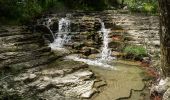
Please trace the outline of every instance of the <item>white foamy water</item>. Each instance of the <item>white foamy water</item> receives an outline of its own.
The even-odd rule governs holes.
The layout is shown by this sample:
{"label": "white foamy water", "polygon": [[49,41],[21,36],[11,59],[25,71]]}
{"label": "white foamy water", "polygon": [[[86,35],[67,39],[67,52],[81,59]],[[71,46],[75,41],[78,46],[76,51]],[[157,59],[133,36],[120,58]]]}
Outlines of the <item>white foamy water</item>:
{"label": "white foamy water", "polygon": [[[80,58],[80,57],[76,55],[72,55],[66,56],[66,59],[70,59],[76,61],[78,61],[86,63],[90,65],[99,66],[105,68],[110,68],[116,70],[116,68],[112,67],[114,66],[108,64],[107,62],[112,60],[116,58],[111,57],[110,54],[111,56],[111,51],[108,46],[109,41],[108,36],[108,35],[110,32],[110,30],[105,28],[104,21],[103,23],[100,19],[101,26],[101,30],[99,32],[102,34],[103,44],[101,49],[100,58],[94,60],[90,59],[86,59]],[[58,50],[62,51],[66,49],[64,49],[64,44],[67,44],[71,38],[68,34],[70,33],[70,20],[67,19],[67,18],[63,18],[59,20],[58,29],[59,27],[57,34],[56,32],[54,42],[49,45],[53,50]],[[50,20],[49,21],[50,23]]]}
{"label": "white foamy water", "polygon": [[101,62],[98,60],[84,59],[79,57],[75,55],[69,55],[71,56],[66,56],[66,59],[71,59],[71,60],[83,62],[89,65],[98,66],[106,68],[110,68],[114,70],[116,70],[116,68],[106,63]]}
{"label": "white foamy water", "polygon": [[101,55],[100,59],[97,60],[102,61],[109,61],[113,59],[115,59],[109,55],[111,55],[111,51],[108,46],[109,40],[108,35],[110,32],[110,30],[105,28],[104,21],[103,23],[100,19],[99,21],[101,24],[101,28],[100,32],[102,33],[103,45],[101,49],[101,51],[102,51],[100,55]]}
{"label": "white foamy water", "polygon": [[59,21],[58,27],[58,31],[55,35],[55,37],[54,42],[49,45],[53,50],[54,50],[58,49],[63,48],[64,44],[66,44],[70,41],[71,37],[68,35],[70,32],[70,20],[69,20],[66,18],[61,18]]}
{"label": "white foamy water", "polygon": [[66,59],[71,59],[71,60],[83,62],[88,64],[89,65],[93,65],[102,67],[106,68],[110,68],[116,70],[116,68],[111,65],[107,64],[107,62],[112,60],[116,58],[109,56],[111,55],[111,51],[108,46],[109,41],[108,36],[108,35],[110,32],[110,30],[105,28],[104,22],[103,22],[100,20],[99,20],[101,24],[101,30],[99,31],[102,35],[103,43],[103,45],[101,49],[100,58],[94,60],[90,59],[85,59],[81,58],[76,55],[71,55],[66,57]]}

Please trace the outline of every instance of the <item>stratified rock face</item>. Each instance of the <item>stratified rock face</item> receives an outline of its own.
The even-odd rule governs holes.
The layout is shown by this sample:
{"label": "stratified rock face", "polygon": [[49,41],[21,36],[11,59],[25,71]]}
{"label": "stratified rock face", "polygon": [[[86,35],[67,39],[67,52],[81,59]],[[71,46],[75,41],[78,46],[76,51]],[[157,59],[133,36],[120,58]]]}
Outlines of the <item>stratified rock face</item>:
{"label": "stratified rock face", "polygon": [[[95,87],[94,89],[94,84],[96,80],[93,73],[87,69],[88,65],[82,63],[70,61],[61,61],[59,60],[47,66],[43,66],[35,68],[31,68],[26,71],[19,74],[13,77],[12,78],[11,82],[13,82],[12,88],[8,89],[12,92],[16,93],[26,100],[40,99],[57,100],[78,100],[84,98],[88,99],[89,98],[95,93],[99,91]],[[3,89],[6,87],[10,87],[10,84],[7,85],[0,82],[1,86],[2,84]]]}
{"label": "stratified rock face", "polygon": [[52,50],[44,43],[44,38],[43,40],[42,34],[38,33],[33,33],[26,29],[26,27],[16,26],[4,27],[6,26],[0,28],[0,63],[0,68],[11,68],[17,70],[33,67],[45,64],[49,62],[50,62],[50,58],[52,60],[54,57],[50,51]]}
{"label": "stratified rock face", "polygon": [[[116,34],[121,35],[123,35],[124,39],[127,44],[139,45],[143,45],[148,51],[149,54],[155,56],[153,55],[159,54],[160,50],[159,49],[160,45],[159,30],[159,20],[158,16],[153,16],[138,14],[124,14],[118,13],[113,16],[112,15],[113,20],[118,27],[120,28],[116,33]],[[114,35],[114,32],[113,33]]]}
{"label": "stratified rock face", "polygon": [[[27,29],[27,27],[22,26],[15,26],[7,27],[4,26],[0,28],[0,68],[2,72],[2,75],[0,75],[0,99],[11,98],[9,99],[16,97],[17,99],[21,98],[23,100],[35,100],[39,99],[58,100],[73,100],[85,98],[86,99],[91,97],[95,93],[99,91],[95,88],[94,89],[94,84],[96,80],[93,73],[87,69],[88,65],[72,61],[63,61],[63,59],[59,59],[60,58],[70,53],[69,50],[61,52],[62,51],[57,51],[51,52],[51,48],[46,43],[42,33],[34,32],[34,33]],[[82,51],[90,50],[90,53],[95,53],[99,51],[94,48],[86,48]],[[82,48],[85,44],[77,44],[76,48]],[[7,74],[12,70],[16,75],[10,75],[14,73]],[[54,63],[51,63],[57,59],[58,57],[58,60]],[[2,69],[7,69],[7,72],[4,72],[5,70]],[[94,45],[89,43],[88,45]]]}
{"label": "stratified rock face", "polygon": [[[72,12],[74,13],[69,13],[71,16],[66,17],[69,21],[70,19],[70,31],[68,34],[70,38],[71,36],[71,41],[63,46],[65,47],[65,48],[74,50],[78,53],[81,53],[85,55],[85,56],[89,56],[89,55],[98,53],[100,52],[99,48],[100,49],[102,45],[102,33],[100,32],[101,30],[101,25],[100,21],[104,22],[106,27],[107,28],[111,29],[114,28],[114,25],[111,18],[111,14],[106,12]],[[58,23],[61,18],[64,18],[68,15],[66,14],[63,16],[63,14],[57,13],[59,14],[55,14],[49,15],[45,18],[39,19],[38,24],[42,24],[44,23],[42,22],[47,23],[49,19],[52,22],[48,25],[55,34],[56,32],[56,37],[58,33]],[[49,16],[51,17],[48,17]]]}
{"label": "stratified rock face", "polygon": [[[72,39],[69,44],[66,44],[65,47],[76,50],[80,53],[84,46],[91,48],[100,49],[102,45],[102,38],[100,32],[99,32],[101,28],[101,23],[98,21],[101,20],[104,22],[106,28],[112,30],[109,34],[109,48],[111,48],[113,52],[117,51],[118,52],[122,51],[123,48],[128,45],[141,45],[148,50],[148,53],[152,56],[159,56],[159,52],[160,52],[159,48],[160,46],[158,30],[159,32],[159,23],[158,16],[153,16],[138,14],[129,14],[128,12],[124,13],[113,11],[106,11],[102,12],[77,12],[69,13],[71,16],[67,18],[71,21],[71,33],[68,34],[71,35]],[[68,14],[62,15],[64,14],[52,14],[50,18],[52,20],[50,27],[54,33],[56,33],[58,29],[58,20],[67,15]],[[42,18],[41,21],[48,20],[49,18]]]}

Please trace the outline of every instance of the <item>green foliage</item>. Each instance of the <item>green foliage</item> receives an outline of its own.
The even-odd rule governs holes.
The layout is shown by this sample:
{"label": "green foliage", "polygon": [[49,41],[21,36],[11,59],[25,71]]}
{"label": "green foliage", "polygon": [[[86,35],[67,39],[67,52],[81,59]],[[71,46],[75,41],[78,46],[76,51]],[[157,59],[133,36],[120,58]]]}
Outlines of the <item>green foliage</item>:
{"label": "green foliage", "polygon": [[5,20],[3,19],[12,20],[18,22],[24,22],[31,19],[32,18],[38,16],[42,13],[50,9],[51,9],[54,11],[58,11],[71,9],[78,10],[100,10],[107,9],[109,6],[109,1],[113,1],[111,0],[0,0],[0,20],[3,21]]}
{"label": "green foliage", "polygon": [[38,16],[39,15],[43,12],[53,7],[56,7],[57,10],[57,7],[62,7],[59,5],[63,5],[57,0],[0,0],[0,19],[15,20],[17,22],[23,22],[29,20],[34,17]]}
{"label": "green foliage", "polygon": [[155,3],[143,3],[143,11],[147,12],[156,13],[157,11],[157,3],[153,2]]}
{"label": "green foliage", "polygon": [[136,12],[145,12],[152,13],[156,13],[158,9],[158,4],[157,0],[124,0],[125,5],[127,5],[130,10]]}
{"label": "green foliage", "polygon": [[139,58],[143,57],[147,55],[147,52],[145,48],[141,46],[131,45],[132,46],[127,46],[124,48],[124,52],[128,54],[126,55],[130,55],[135,57],[139,57]]}

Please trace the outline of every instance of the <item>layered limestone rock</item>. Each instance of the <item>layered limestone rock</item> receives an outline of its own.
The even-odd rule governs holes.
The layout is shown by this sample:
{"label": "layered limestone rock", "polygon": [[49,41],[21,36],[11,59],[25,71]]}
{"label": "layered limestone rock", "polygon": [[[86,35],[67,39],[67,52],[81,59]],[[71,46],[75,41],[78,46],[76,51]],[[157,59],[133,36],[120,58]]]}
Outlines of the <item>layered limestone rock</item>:
{"label": "layered limestone rock", "polygon": [[[91,71],[86,68],[89,67],[85,64],[72,61],[70,62],[62,59],[58,59],[55,63],[49,64],[57,58],[60,58],[71,53],[79,53],[83,54],[82,57],[87,58],[94,59],[99,57],[100,49],[102,45],[102,38],[100,32],[101,24],[100,26],[99,17],[105,24],[106,28],[108,28],[112,31],[109,34],[109,46],[112,50],[112,56],[123,56],[124,54],[119,53],[125,46],[130,44],[143,45],[147,48],[150,54],[156,54],[160,50],[152,52],[152,50],[156,50],[159,46],[158,28],[157,16],[140,16],[129,14],[125,14],[117,13],[113,11],[106,11],[104,12],[83,12],[69,13],[71,14],[66,16],[71,20],[71,32],[68,34],[72,36],[72,40],[67,44],[63,46],[71,51],[64,52],[56,51],[53,54],[46,43],[52,42],[51,32],[57,33],[58,29],[58,22],[60,18],[66,17],[65,14],[52,14],[44,18],[40,19],[38,25],[50,25],[47,27],[38,27],[34,28],[39,32],[31,32],[25,27],[20,27],[16,26],[12,27],[0,27],[0,61],[1,63],[0,68],[9,68],[17,70],[22,70],[17,75],[5,74],[1,76],[0,80],[0,94],[6,94],[6,97],[20,97],[25,100],[43,99],[54,100],[66,100],[89,99],[94,93],[99,92],[98,88],[107,84],[104,81],[98,80],[97,81],[95,76]],[[127,87],[128,89],[125,88],[125,95],[123,96],[119,93],[115,93],[114,97],[116,100],[118,95],[121,99],[121,97],[128,97],[135,86],[129,87],[129,85],[122,85]],[[107,89],[109,96],[116,91],[121,91],[121,87],[119,88],[112,87],[116,90],[111,92],[109,86]],[[135,90],[142,90],[144,83],[139,78],[141,83],[137,83],[140,88],[135,88]],[[125,78],[124,73],[119,76],[123,76],[121,83],[123,83]],[[134,81],[136,82],[136,76],[138,80],[138,76],[134,75],[135,77]],[[113,78],[116,78],[116,74],[113,74]],[[110,82],[116,82],[112,78]],[[38,33],[40,32],[44,32],[46,34]],[[98,83],[96,87],[95,85],[96,81]],[[130,82],[126,84],[131,84],[131,80]]]}
{"label": "layered limestone rock", "polygon": [[39,99],[58,100],[62,99],[67,100],[73,100],[86,99],[91,97],[94,93],[99,92],[98,90],[99,89],[94,87],[96,80],[94,75],[91,71],[87,69],[89,65],[82,63],[70,61],[62,61],[58,60],[48,66],[43,66],[35,68],[31,68],[25,71],[20,73],[17,75],[12,77],[11,82],[13,82],[12,88],[9,83],[7,86],[6,84],[1,82],[0,84],[1,84],[3,88],[8,87],[11,92],[18,93],[16,94],[20,96],[25,100]]}
{"label": "layered limestone rock", "polygon": [[58,59],[73,52],[68,50],[56,51],[52,52],[46,43],[43,37],[44,34],[35,32],[32,32],[25,27],[18,26],[6,27],[5,26],[0,29],[0,59],[1,64],[0,66],[1,70],[0,83],[0,99],[10,98],[11,99],[16,97],[16,99],[28,100],[39,99],[58,100],[62,99],[67,100],[74,100],[84,98],[90,98],[94,93],[98,92],[97,88],[94,88],[94,84],[96,80],[94,75],[91,71],[87,69],[88,65],[72,61],[62,61],[65,59]]}
{"label": "layered limestone rock", "polygon": [[[158,30],[159,32],[159,21],[157,16],[153,16],[140,14],[131,14],[127,12],[121,13],[121,11],[104,11],[102,12],[69,12],[68,14],[64,13],[60,14],[61,13],[57,14],[47,15],[51,17],[41,19],[40,22],[51,18],[51,22],[50,27],[54,33],[56,33],[58,28],[58,20],[64,17],[67,17],[71,22],[71,32],[68,34],[72,36],[72,40],[69,44],[65,45],[65,47],[69,47],[69,49],[74,49],[79,50],[76,52],[80,52],[84,46],[91,47],[96,49],[100,49],[102,45],[102,38],[100,32],[101,24],[99,20],[103,21],[107,29],[110,29],[111,31],[109,34],[109,42],[110,40],[109,46],[112,50],[114,52],[120,52],[125,46],[133,44],[134,45],[141,45],[147,49],[148,53],[152,56],[159,56],[159,48],[160,46]],[[69,14],[70,16],[67,15]]]}
{"label": "layered limestone rock", "polygon": [[[154,16],[139,14],[134,14],[114,12],[110,11],[113,13],[115,13],[112,17],[113,20],[112,20],[116,25],[118,27],[117,30],[113,30],[113,34],[115,34],[119,35],[123,37],[124,41],[126,44],[141,45],[145,47],[150,55],[153,56],[159,56],[159,51],[160,53],[159,47],[160,47],[159,30],[159,20],[158,16]],[[115,38],[114,36],[113,38]]]}
{"label": "layered limestone rock", "polygon": [[0,64],[1,62],[0,68],[10,68],[18,70],[22,70],[21,69],[33,67],[49,63],[50,62],[55,58],[52,52],[50,52],[51,50],[44,42],[44,41],[43,37],[41,33],[35,33],[31,32],[26,28],[28,27],[15,26],[7,27],[3,26],[5,27],[1,27],[0,32]]}

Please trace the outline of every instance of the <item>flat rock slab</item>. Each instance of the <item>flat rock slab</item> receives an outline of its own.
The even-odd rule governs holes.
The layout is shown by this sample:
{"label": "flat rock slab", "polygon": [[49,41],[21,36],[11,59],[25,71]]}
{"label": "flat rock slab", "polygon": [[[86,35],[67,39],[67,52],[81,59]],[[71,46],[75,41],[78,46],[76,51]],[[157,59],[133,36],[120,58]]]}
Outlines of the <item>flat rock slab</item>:
{"label": "flat rock slab", "polygon": [[59,59],[61,60],[58,60],[48,66],[33,68],[31,70],[31,68],[24,72],[19,74],[13,78],[14,87],[11,88],[14,90],[18,90],[21,95],[25,98],[26,97],[30,97],[27,99],[32,99],[33,94],[34,95],[36,99],[40,99],[57,100],[72,100],[89,99],[94,93],[98,92],[97,88],[94,87],[94,86],[96,79],[93,72],[87,69],[88,67],[89,66],[85,64],[80,62],[68,61],[63,61],[63,59]]}

